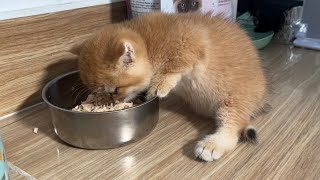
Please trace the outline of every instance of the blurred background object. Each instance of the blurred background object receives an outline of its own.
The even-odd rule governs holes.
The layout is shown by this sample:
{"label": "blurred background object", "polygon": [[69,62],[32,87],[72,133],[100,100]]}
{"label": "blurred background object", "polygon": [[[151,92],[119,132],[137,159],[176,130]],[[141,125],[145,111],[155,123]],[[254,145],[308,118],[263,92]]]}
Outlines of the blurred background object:
{"label": "blurred background object", "polygon": [[319,21],[320,13],[319,9],[320,5],[320,1],[318,0],[305,0],[305,5],[304,3],[301,21],[301,23],[297,24],[296,25],[295,39],[293,43],[295,46],[308,48],[318,50],[320,50],[320,26]]}

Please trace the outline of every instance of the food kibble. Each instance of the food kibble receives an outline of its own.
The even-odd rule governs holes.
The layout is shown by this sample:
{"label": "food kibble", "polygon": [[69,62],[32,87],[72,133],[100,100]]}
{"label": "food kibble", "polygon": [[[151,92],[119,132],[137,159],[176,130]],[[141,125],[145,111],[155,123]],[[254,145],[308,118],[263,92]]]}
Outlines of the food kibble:
{"label": "food kibble", "polygon": [[38,128],[33,128],[33,133],[37,134],[38,132]]}
{"label": "food kibble", "polygon": [[119,103],[110,103],[110,100],[107,99],[107,97],[101,94],[90,94],[85,101],[84,101],[79,105],[78,105],[72,109],[73,111],[84,112],[105,112],[119,110],[129,108],[134,106],[133,102],[125,103],[127,102]]}

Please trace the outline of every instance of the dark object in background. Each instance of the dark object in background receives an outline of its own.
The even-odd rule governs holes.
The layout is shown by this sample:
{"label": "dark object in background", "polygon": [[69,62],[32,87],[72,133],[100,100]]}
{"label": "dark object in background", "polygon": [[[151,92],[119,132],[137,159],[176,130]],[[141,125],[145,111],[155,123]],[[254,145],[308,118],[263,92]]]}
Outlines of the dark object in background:
{"label": "dark object in background", "polygon": [[250,12],[250,13],[254,18],[254,22],[256,26],[255,32],[261,32],[274,31],[275,33],[281,30],[282,26],[284,25],[285,21],[286,12],[292,8],[298,6],[302,6],[303,4],[303,0],[239,0],[238,3],[238,14],[242,14],[246,12]]}
{"label": "dark object in background", "polygon": [[174,0],[174,4],[176,11],[180,13],[184,13],[192,11],[198,11],[200,9],[201,5],[201,0]]}

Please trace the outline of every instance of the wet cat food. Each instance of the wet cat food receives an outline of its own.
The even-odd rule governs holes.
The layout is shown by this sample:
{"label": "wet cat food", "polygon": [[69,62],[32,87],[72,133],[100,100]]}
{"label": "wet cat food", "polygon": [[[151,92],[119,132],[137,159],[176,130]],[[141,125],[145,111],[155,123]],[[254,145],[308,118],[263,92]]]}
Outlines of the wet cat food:
{"label": "wet cat food", "polygon": [[86,112],[105,112],[119,110],[129,108],[134,106],[133,102],[125,103],[127,102],[122,103],[118,102],[119,103],[110,103],[105,96],[97,94],[90,94],[85,101],[84,101],[79,105],[78,105],[72,109],[73,111]]}

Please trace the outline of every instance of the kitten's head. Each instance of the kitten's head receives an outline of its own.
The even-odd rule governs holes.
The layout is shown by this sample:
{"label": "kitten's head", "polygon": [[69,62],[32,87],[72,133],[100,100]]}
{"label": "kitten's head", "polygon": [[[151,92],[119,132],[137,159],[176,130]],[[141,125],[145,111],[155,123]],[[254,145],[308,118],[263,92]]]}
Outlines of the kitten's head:
{"label": "kitten's head", "polygon": [[72,52],[78,56],[79,60],[80,77],[84,84],[93,91],[102,91],[110,94],[114,100],[125,101],[129,101],[148,87],[152,76],[152,68],[148,60],[146,47],[144,42],[140,35],[132,31],[114,26],[111,25],[110,27],[100,32],[80,45],[73,47]]}
{"label": "kitten's head", "polygon": [[192,11],[196,11],[200,9],[201,5],[201,0],[174,0],[174,4],[176,11],[180,13],[184,13]]}

